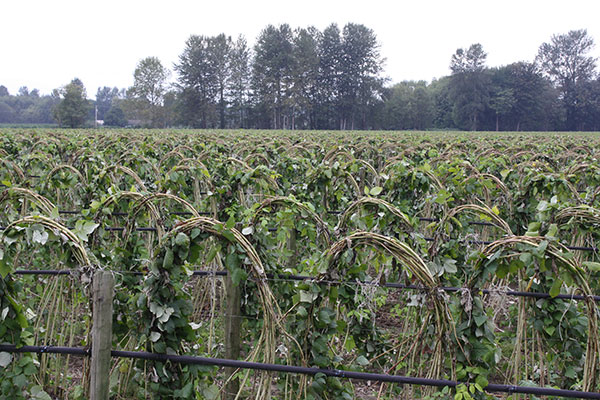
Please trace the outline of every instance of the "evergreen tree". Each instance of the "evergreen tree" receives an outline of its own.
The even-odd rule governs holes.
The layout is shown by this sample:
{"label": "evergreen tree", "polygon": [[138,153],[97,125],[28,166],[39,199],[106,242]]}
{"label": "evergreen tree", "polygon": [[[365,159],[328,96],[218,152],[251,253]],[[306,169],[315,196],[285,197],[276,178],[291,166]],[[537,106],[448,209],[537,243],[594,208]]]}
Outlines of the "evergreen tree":
{"label": "evergreen tree", "polygon": [[227,84],[227,91],[230,102],[231,126],[239,128],[243,128],[247,127],[250,77],[250,50],[248,49],[246,39],[240,35],[232,45],[229,55],[229,64],[230,72]]}

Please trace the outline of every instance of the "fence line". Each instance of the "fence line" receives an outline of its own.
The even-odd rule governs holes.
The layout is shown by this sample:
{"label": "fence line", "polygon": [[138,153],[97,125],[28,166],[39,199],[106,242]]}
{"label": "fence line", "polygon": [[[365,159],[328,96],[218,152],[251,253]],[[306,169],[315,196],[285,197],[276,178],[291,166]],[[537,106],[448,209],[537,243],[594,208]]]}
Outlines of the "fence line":
{"label": "fence line", "polygon": [[[174,363],[235,368],[310,375],[322,374],[326,376],[345,379],[368,380],[368,381],[438,387],[455,387],[459,385],[468,383],[449,380],[424,378],[343,370],[261,363],[235,360],[179,355],[160,354],[156,353],[115,350],[111,350],[110,355],[117,358],[127,358],[161,362],[174,362]],[[512,394],[526,394],[572,398],[595,399],[600,399],[600,393],[540,387],[531,387],[501,384],[489,384],[483,389],[487,392],[496,392]],[[14,353],[67,354],[86,357],[91,357],[90,349],[82,348],[45,346],[23,346],[18,348],[13,345],[0,345],[0,351]]]}
{"label": "fence line", "polygon": [[[466,290],[477,293],[486,294],[499,294],[507,296],[522,297],[528,297],[540,299],[584,300],[590,299],[600,303],[600,295],[594,295],[590,296],[570,294],[560,294],[553,296],[548,293],[517,291],[506,291],[494,289],[485,289],[442,286],[444,287],[430,288],[414,285],[408,285],[392,282],[380,283],[372,281],[349,281],[329,280],[303,275],[266,274],[268,281],[314,281],[321,284],[340,285],[346,284],[362,286],[367,285],[397,289],[402,290],[412,290],[421,291],[442,290],[446,292],[460,292]],[[12,274],[19,275],[70,275],[72,270],[15,270]],[[227,276],[229,272],[223,271],[193,270],[192,276],[208,277],[213,276]],[[111,271],[117,274],[127,274],[141,276],[145,276],[146,273],[138,271]]]}
{"label": "fence line", "polygon": [[[599,252],[600,249],[596,247],[574,246],[569,246],[565,245],[564,247],[570,250],[586,251],[593,252]],[[488,245],[494,243],[493,241],[467,240],[461,240],[460,243],[475,244]],[[157,232],[157,228],[151,227],[136,227],[132,230],[139,232]],[[110,231],[121,232],[125,230],[125,227],[101,227],[106,231]],[[422,237],[425,241],[432,242],[436,239],[429,237]],[[273,232],[277,231],[277,228],[268,228],[269,232]],[[7,228],[4,226],[0,226],[0,232]],[[74,229],[74,227],[68,227],[68,229]]]}

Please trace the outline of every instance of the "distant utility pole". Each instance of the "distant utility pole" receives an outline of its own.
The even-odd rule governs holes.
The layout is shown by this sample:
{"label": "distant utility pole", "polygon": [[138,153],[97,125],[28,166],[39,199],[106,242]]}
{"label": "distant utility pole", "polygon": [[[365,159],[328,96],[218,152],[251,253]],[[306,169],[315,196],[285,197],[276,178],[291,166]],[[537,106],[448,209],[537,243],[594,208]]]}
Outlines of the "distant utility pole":
{"label": "distant utility pole", "polygon": [[95,106],[95,128],[97,128],[98,124],[98,109],[96,104]]}

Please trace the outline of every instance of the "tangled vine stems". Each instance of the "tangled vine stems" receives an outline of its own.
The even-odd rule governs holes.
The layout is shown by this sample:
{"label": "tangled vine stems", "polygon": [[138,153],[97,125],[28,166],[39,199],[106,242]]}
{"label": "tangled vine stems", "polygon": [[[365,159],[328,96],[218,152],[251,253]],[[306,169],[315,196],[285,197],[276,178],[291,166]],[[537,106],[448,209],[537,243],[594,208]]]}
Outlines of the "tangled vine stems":
{"label": "tangled vine stems", "polygon": [[[486,271],[485,267],[495,260],[507,262],[521,256],[521,252],[509,251],[519,245],[528,247],[532,250],[542,250],[540,257],[545,258],[547,253],[554,261],[557,267],[561,267],[563,271],[554,272],[555,285],[559,290],[551,289],[550,293],[558,294],[564,282],[574,284],[586,296],[590,296],[586,300],[588,336],[584,368],[583,391],[594,391],[598,378],[598,363],[600,359],[600,338],[598,320],[598,307],[592,298],[593,294],[584,270],[564,245],[540,236],[511,236],[496,241],[483,248],[482,254],[475,267],[475,273],[469,285],[473,285],[475,281],[480,280]],[[519,365],[514,366],[515,373],[519,373]],[[520,363],[520,358],[515,356],[515,363]],[[518,331],[517,337],[522,337]]]}
{"label": "tangled vine stems", "polygon": [[[150,202],[143,202],[146,196],[143,193],[123,191],[125,192],[118,192],[107,197],[99,202],[92,203],[91,211],[95,211],[94,220],[99,221],[104,214],[105,209],[111,210],[111,208],[116,206],[122,200],[134,201],[135,212],[131,214],[130,220],[138,216],[140,212],[140,208],[146,208],[150,222],[156,229],[159,240],[164,236],[166,230],[162,222],[160,214],[157,208]],[[132,231],[133,225],[133,221],[128,221],[127,228],[123,231],[122,238],[126,241]],[[153,248],[150,242],[149,249]],[[135,207],[139,205],[144,206],[135,208]]]}
{"label": "tangled vine stems", "polygon": [[[164,237],[156,251],[155,263],[144,283],[144,295],[138,303],[143,309],[142,313],[150,318],[150,325],[141,327],[150,339],[149,346],[156,351],[163,352],[170,348],[174,350],[181,348],[184,340],[194,340],[189,329],[189,318],[193,309],[189,297],[183,290],[182,284],[188,277],[187,263],[196,261],[190,258],[190,247],[194,242],[211,236],[228,242],[233,248],[234,253],[242,252],[250,263],[240,263],[249,269],[249,274],[257,285],[257,293],[263,314],[263,324],[257,341],[245,360],[252,361],[261,361],[267,363],[276,363],[276,350],[283,337],[277,337],[277,331],[290,341],[297,343],[285,330],[282,324],[282,314],[267,283],[266,274],[260,258],[251,244],[239,231],[214,219],[205,217],[194,217],[179,224]],[[256,383],[256,399],[270,399],[272,379],[269,373],[262,372]],[[160,377],[166,387],[177,387],[169,381],[176,378],[174,374],[169,374]],[[170,334],[166,325],[171,318],[179,328]],[[247,370],[243,383],[247,382],[249,375]],[[186,384],[185,377],[181,377],[184,381],[179,383]],[[233,266],[227,266],[231,268],[240,268]],[[243,384],[238,395],[243,390]],[[235,270],[228,272],[235,274]]]}
{"label": "tangled vine stems", "polygon": [[155,194],[150,194],[138,199],[133,209],[132,216],[134,218],[143,210],[148,208],[147,204],[154,201],[166,201],[170,200],[173,201],[181,206],[194,217],[200,217],[199,212],[190,203],[183,199],[175,195],[167,193],[153,193]]}
{"label": "tangled vine stems", "polygon": [[563,225],[572,222],[570,221],[577,222],[587,224],[600,225],[600,210],[590,206],[586,205],[580,205],[573,207],[568,207],[564,208],[555,214],[554,218],[556,222]]}
{"label": "tangled vine stems", "polygon": [[4,165],[8,171],[12,170],[14,172],[12,173],[9,172],[13,178],[17,178],[20,182],[25,182],[27,181],[24,173],[22,169],[15,163],[6,159],[2,158],[0,158],[0,164]]}
{"label": "tangled vine stems", "polygon": [[0,204],[12,198],[23,199],[23,202],[21,211],[23,214],[26,210],[27,202],[28,201],[34,204],[39,208],[41,212],[49,216],[55,211],[56,207],[52,202],[45,197],[31,190],[24,188],[13,187],[0,192]]}
{"label": "tangled vine stems", "polygon": [[118,180],[110,173],[115,172],[121,172],[131,177],[135,182],[138,186],[140,191],[147,191],[146,187],[139,175],[129,168],[124,166],[115,164],[107,167],[98,174],[99,179],[103,179],[106,176],[108,176],[110,181],[114,183]]}
{"label": "tangled vine stems", "polygon": [[504,182],[494,175],[487,173],[480,173],[477,171],[472,174],[463,181],[463,186],[471,179],[476,179],[482,186],[484,193],[485,201],[488,206],[491,206],[491,197],[489,188],[482,182],[486,179],[488,179],[494,183],[498,189],[500,189],[506,199],[506,204],[510,213],[513,206],[512,196],[508,188],[504,183]]}
{"label": "tangled vine stems", "polygon": [[413,223],[407,215],[398,208],[386,201],[378,198],[370,197],[363,197],[349,205],[340,217],[338,224],[335,229],[337,233],[346,231],[351,216],[359,209],[369,207],[378,207],[385,209],[396,217],[397,217],[401,228],[408,233],[414,231]]}
{"label": "tangled vine stems", "polygon": [[26,225],[39,224],[51,230],[56,234],[62,237],[70,244],[70,248],[80,267],[92,270],[94,265],[90,258],[83,242],[77,235],[59,222],[45,216],[37,215],[32,216],[28,216],[15,221],[8,225],[0,237],[3,238],[10,232],[14,230],[17,232],[21,232],[20,225]]}
{"label": "tangled vine stems", "polygon": [[331,243],[331,234],[328,226],[314,210],[311,205],[308,205],[303,203],[291,196],[268,196],[258,207],[254,212],[251,222],[252,227],[256,225],[261,215],[267,212],[266,208],[271,208],[277,206],[293,206],[305,212],[315,223],[317,227],[318,236],[323,238],[325,246],[329,247]]}
{"label": "tangled vine stems", "polygon": [[[586,244],[586,239],[593,243],[594,234],[596,227],[600,226],[600,210],[586,205],[580,205],[573,207],[567,207],[557,212],[554,216],[554,220],[562,228],[572,228],[572,232],[571,245],[584,247]],[[584,254],[577,254],[576,256],[580,262]]]}
{"label": "tangled vine stems", "polygon": [[456,217],[459,214],[465,212],[487,220],[494,226],[502,231],[506,235],[512,235],[512,231],[508,223],[501,218],[495,210],[490,208],[484,204],[479,205],[475,204],[465,204],[454,208],[445,213],[439,222],[432,224],[435,228],[434,239],[429,249],[429,253],[432,257],[436,255],[440,248],[440,244],[447,239],[450,232],[450,224],[453,223],[460,228],[462,225]]}
{"label": "tangled vine stems", "polygon": [[[0,236],[0,308],[4,310],[2,318],[3,332],[0,336],[0,341],[18,345],[32,345],[34,340],[38,333],[31,330],[28,319],[11,274],[14,270],[17,256],[13,255],[10,250],[20,238],[25,238],[28,243],[37,243],[44,245],[50,240],[57,242],[74,258],[77,263],[76,272],[85,276],[81,279],[82,283],[89,282],[96,264],[88,255],[82,239],[77,235],[59,222],[44,216],[35,215],[22,218],[9,224]],[[0,368],[0,382],[4,382],[0,388],[0,397],[20,399],[30,390],[27,398],[33,395],[34,388],[38,393],[46,393],[38,386],[32,386],[35,380],[32,375],[40,371],[41,376],[38,381],[46,383],[46,377],[43,371],[49,361],[42,359],[41,366],[32,355],[23,355],[18,363],[18,369],[11,370],[4,368]],[[52,331],[55,325],[58,304],[62,304],[62,312],[67,312],[65,308],[65,301],[71,306],[70,315],[66,317],[69,323],[62,325],[60,337],[69,335],[69,347],[73,344],[75,332],[73,327],[77,312],[74,297],[63,299],[59,299],[64,295],[62,285],[51,285],[42,296],[46,298],[53,298],[52,306],[56,306],[50,312],[51,316],[46,322],[46,332]],[[44,230],[35,229],[30,231],[24,226],[42,226]],[[57,378],[56,382],[65,383],[61,379]],[[53,233],[50,238],[46,229]],[[13,383],[4,384],[5,379]],[[35,325],[39,328],[41,319]],[[68,364],[68,357],[65,366],[65,371]],[[83,284],[84,293],[87,286]],[[12,251],[20,252],[18,248]]]}
{"label": "tangled vine stems", "polygon": [[[394,257],[399,263],[409,271],[413,278],[428,290],[427,294],[431,305],[427,310],[427,315],[432,315],[435,328],[435,342],[433,347],[431,364],[426,377],[439,378],[442,374],[442,369],[444,365],[444,354],[450,338],[454,335],[452,318],[446,300],[446,295],[439,289],[439,282],[432,274],[423,260],[410,246],[393,238],[370,232],[358,231],[333,244],[326,254],[328,269],[326,273],[330,274],[336,269],[342,254],[348,249],[361,246],[370,246],[387,253]],[[414,355],[420,354],[423,349],[420,345],[413,348]],[[423,324],[427,324],[430,317],[426,317]],[[416,338],[417,343],[421,338]],[[425,340],[420,344],[425,345]]]}
{"label": "tangled vine stems", "polygon": [[209,196],[209,206],[214,218],[217,214],[217,203],[215,197],[209,194],[214,193],[215,189],[208,169],[203,162],[196,158],[181,159],[180,163],[170,169],[167,176],[159,182],[159,191],[169,193],[171,189],[167,186],[178,183],[178,195],[181,197],[179,190],[183,189],[187,197],[191,197],[186,189],[187,184],[183,184],[178,180],[172,181],[173,172],[178,179],[180,174],[192,180],[192,192],[194,203],[198,207],[201,203],[202,197],[201,183],[203,184],[206,196]]}
{"label": "tangled vine stems", "polygon": [[46,188],[53,176],[62,170],[67,170],[71,172],[76,176],[77,176],[79,180],[83,185],[87,185],[88,183],[86,179],[79,170],[72,166],[67,164],[62,164],[55,167],[47,173],[45,177],[40,191],[45,193]]}

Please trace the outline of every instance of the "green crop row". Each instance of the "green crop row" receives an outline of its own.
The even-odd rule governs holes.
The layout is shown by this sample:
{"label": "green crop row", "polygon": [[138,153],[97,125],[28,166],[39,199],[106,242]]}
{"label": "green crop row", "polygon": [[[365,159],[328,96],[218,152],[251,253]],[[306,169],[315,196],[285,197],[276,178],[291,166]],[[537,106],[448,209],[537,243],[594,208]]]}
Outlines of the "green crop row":
{"label": "green crop row", "polygon": [[[557,387],[588,391],[600,391],[600,352],[597,304],[590,296],[600,294],[600,261],[595,250],[600,240],[599,135],[504,134],[396,132],[110,131],[4,130],[0,138],[0,224],[4,227],[0,241],[0,343],[81,346],[89,345],[91,276],[96,269],[113,270],[117,281],[114,306],[113,348],[244,360],[458,380],[469,384],[454,391],[381,384],[371,386],[323,376],[306,377],[115,359],[111,377],[113,398],[215,398],[219,396],[249,398],[489,398],[484,389],[488,382]],[[0,398],[86,398],[86,369],[74,358],[44,355],[19,356],[0,352]],[[71,276],[15,276],[17,269],[70,269]],[[549,293],[550,299],[508,296],[509,291]],[[193,270],[228,271],[227,277],[195,277]],[[552,299],[560,294],[584,295],[586,300]],[[417,290],[390,289],[389,282],[421,288]],[[289,279],[290,274],[313,277],[306,280]],[[461,288],[453,293],[441,289],[448,286]]]}

